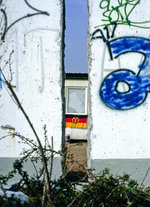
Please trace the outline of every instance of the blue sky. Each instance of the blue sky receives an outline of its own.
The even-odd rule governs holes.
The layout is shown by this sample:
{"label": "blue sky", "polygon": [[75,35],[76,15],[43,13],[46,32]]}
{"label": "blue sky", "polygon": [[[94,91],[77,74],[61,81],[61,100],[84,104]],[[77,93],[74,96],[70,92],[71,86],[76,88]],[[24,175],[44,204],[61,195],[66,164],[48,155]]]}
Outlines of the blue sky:
{"label": "blue sky", "polygon": [[87,61],[87,35],[88,21],[87,0],[65,0],[66,14],[66,21],[65,42],[66,45],[65,50],[65,71],[71,73],[86,73],[88,72]]}

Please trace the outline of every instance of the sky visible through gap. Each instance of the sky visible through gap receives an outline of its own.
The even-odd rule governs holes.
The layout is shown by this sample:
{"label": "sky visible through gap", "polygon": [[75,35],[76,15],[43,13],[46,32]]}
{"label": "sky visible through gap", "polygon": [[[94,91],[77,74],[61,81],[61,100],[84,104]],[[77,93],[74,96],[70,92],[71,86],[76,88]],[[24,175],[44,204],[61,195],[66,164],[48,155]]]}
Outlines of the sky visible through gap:
{"label": "sky visible through gap", "polygon": [[86,73],[88,72],[87,59],[87,39],[88,21],[88,17],[87,0],[65,0],[65,19],[66,23],[65,38],[65,72],[70,73]]}

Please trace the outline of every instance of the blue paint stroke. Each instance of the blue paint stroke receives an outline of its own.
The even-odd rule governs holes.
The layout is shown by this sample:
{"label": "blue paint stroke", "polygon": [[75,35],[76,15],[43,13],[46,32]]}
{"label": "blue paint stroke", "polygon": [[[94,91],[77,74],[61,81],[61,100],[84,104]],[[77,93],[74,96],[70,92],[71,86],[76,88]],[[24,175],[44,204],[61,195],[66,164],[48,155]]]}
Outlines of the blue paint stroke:
{"label": "blue paint stroke", "polygon": [[[101,85],[100,91],[100,95],[104,103],[108,106],[114,109],[122,110],[131,109],[136,107],[142,104],[145,100],[147,96],[148,92],[150,92],[150,75],[147,69],[148,69],[150,60],[150,40],[145,38],[139,37],[120,37],[122,38],[115,39],[109,42],[108,47],[109,45],[109,52],[110,50],[115,59],[116,58],[121,55],[126,53],[135,52],[143,54],[145,58],[144,58],[143,62],[139,66],[139,70],[138,74],[136,74],[132,71],[127,69],[122,69],[114,71],[107,76],[104,80]],[[117,86],[119,82],[124,82],[129,86],[129,90],[125,92],[120,92],[117,90]]]}
{"label": "blue paint stroke", "polygon": [[142,66],[139,66],[140,69],[145,69],[148,64],[150,56],[150,40],[146,38],[138,37],[123,37],[114,40],[110,42],[110,46],[112,53],[118,57],[119,56],[123,54],[131,52],[135,52],[143,54],[145,56],[145,60],[143,61]]}
{"label": "blue paint stroke", "polygon": [[[108,106],[115,109],[122,110],[134,108],[142,104],[145,100],[147,96],[147,91],[150,90],[150,80],[149,83],[147,78],[145,78],[144,82],[143,80],[140,76],[136,76],[133,71],[132,71],[125,69],[121,69],[123,70],[119,70],[115,71],[107,76],[104,80],[101,86],[100,93],[100,95],[104,103]],[[124,82],[128,84],[130,88],[130,90],[126,92],[123,93],[118,91],[116,87],[118,83],[119,82]]]}

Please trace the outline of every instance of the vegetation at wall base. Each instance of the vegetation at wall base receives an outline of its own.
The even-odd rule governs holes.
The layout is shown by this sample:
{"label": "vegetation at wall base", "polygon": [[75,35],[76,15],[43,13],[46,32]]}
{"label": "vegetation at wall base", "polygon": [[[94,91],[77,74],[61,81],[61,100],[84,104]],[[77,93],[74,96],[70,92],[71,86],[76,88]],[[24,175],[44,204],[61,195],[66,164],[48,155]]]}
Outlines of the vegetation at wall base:
{"label": "vegetation at wall base", "polygon": [[[85,183],[79,182],[71,182],[67,181],[65,176],[56,181],[50,181],[51,190],[50,194],[52,203],[48,206],[48,200],[45,201],[44,207],[49,207],[47,206],[56,207],[117,207],[150,207],[150,189],[143,186],[139,186],[137,182],[129,178],[129,175],[120,176],[116,177],[110,174],[108,169],[104,169],[98,176],[93,175],[92,179]],[[29,176],[27,172],[23,171],[23,165],[17,160],[14,164],[14,168],[12,172],[10,172],[8,176],[0,176],[0,182],[4,184],[10,179],[17,173],[19,173],[21,177],[20,182],[16,186],[16,190],[24,192],[25,194],[29,196],[29,202],[23,204],[14,197],[8,198],[0,196],[0,207],[11,207],[15,206],[20,207],[41,207],[41,201],[43,193],[43,189],[44,185],[43,181]]]}

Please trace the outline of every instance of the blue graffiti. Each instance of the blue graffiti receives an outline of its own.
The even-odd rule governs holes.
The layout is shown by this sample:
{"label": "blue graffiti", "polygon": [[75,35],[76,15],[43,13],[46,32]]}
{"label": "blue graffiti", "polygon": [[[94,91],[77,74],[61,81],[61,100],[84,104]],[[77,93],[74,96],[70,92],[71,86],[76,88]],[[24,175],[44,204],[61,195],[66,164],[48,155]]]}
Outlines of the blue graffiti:
{"label": "blue graffiti", "polygon": [[[139,65],[139,69],[137,74],[132,71],[133,70],[126,69],[122,69],[116,70],[111,73],[107,76],[106,76],[101,85],[100,90],[100,96],[104,103],[109,107],[114,109],[123,110],[131,109],[136,107],[142,104],[145,100],[147,96],[148,92],[150,92],[150,74],[148,70],[150,59],[150,40],[146,38],[140,37],[131,37],[133,36],[126,37],[122,37],[114,39],[110,41],[107,39],[102,35],[94,38],[92,39],[101,38],[107,44],[109,52],[111,59],[117,58],[121,55],[133,52],[142,54],[144,58],[143,62]],[[128,90],[124,92],[119,91],[118,88],[119,83],[124,83],[128,86]],[[97,31],[101,33],[103,32],[98,30],[93,33],[94,35],[98,32]]]}
{"label": "blue graffiti", "polygon": [[[141,77],[136,75],[133,71],[127,69],[123,69],[121,70],[117,70],[110,74],[106,77],[101,85],[100,91],[100,95],[104,103],[108,106],[115,109],[129,109],[134,108],[142,104],[145,100],[147,96],[147,91],[148,87],[150,90],[150,82],[148,85],[147,82],[148,79],[147,78],[144,82]],[[129,90],[125,92],[121,92],[117,90],[117,87],[120,82],[124,82],[129,85]],[[141,85],[142,83],[142,87]]]}

